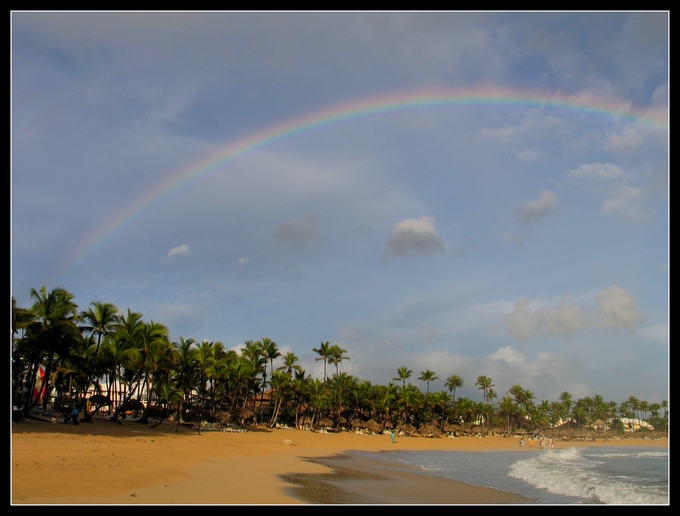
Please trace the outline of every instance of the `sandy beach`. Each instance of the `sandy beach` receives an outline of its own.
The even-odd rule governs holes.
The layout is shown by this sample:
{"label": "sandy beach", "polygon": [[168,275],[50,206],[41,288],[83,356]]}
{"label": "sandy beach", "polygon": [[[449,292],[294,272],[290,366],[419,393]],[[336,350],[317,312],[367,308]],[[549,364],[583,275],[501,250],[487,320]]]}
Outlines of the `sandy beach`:
{"label": "sandy beach", "polygon": [[[154,427],[129,421],[118,424],[102,419],[76,426],[29,420],[12,423],[11,464],[11,504],[81,504],[85,505],[176,504],[315,504],[523,504],[532,501],[519,495],[441,478],[427,477],[407,467],[387,471],[377,468],[380,462],[352,456],[352,451],[380,452],[393,450],[496,451],[518,450],[518,439],[498,437],[449,439],[445,438],[399,437],[394,444],[388,435],[362,435],[346,432],[324,434],[301,430],[248,427],[247,432],[196,431],[187,426],[166,422]],[[668,440],[622,439],[590,442],[556,441],[554,448],[595,445],[668,446]],[[538,448],[523,447],[523,453],[541,453]]]}

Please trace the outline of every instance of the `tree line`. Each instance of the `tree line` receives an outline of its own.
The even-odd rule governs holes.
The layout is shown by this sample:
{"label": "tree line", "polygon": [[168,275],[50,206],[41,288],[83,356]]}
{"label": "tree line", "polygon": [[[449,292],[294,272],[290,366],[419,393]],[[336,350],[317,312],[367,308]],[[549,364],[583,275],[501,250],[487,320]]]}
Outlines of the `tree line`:
{"label": "tree line", "polygon": [[[272,428],[279,424],[313,429],[318,425],[357,428],[367,421],[377,422],[379,429],[429,425],[442,429],[454,424],[462,428],[481,423],[483,431],[495,428],[508,432],[522,428],[529,430],[549,429],[569,421],[578,428],[591,427],[597,420],[610,421],[612,428],[622,431],[624,417],[649,422],[656,430],[667,431],[668,402],[652,403],[631,396],[623,402],[607,401],[598,395],[574,400],[569,392],[560,393],[558,401],[536,400],[534,393],[515,384],[500,399],[491,377],[478,376],[474,385],[481,391],[481,402],[456,396],[456,390],[464,386],[463,378],[453,373],[446,378],[444,391],[430,392],[430,383],[438,379],[436,371],[422,370],[417,379],[425,383],[425,391],[410,382],[414,372],[402,365],[388,384],[375,384],[340,371],[339,365],[350,358],[342,347],[326,341],[311,349],[323,363],[323,378],[312,378],[299,364],[299,359],[292,351],[283,355],[271,338],[246,341],[240,351],[228,350],[222,343],[181,338],[173,342],[165,324],[143,320],[143,314],[129,310],[121,313],[114,304],[96,301],[80,312],[72,294],[61,287],[49,291],[44,287],[30,290],[32,305],[22,309],[12,296],[12,400],[17,413],[27,416],[35,405],[46,407],[55,391],[54,410],[64,410],[76,407],[86,410],[81,420],[88,421],[105,405],[115,422],[133,408],[141,413],[140,422],[147,422],[150,417],[176,417],[178,424],[196,410],[208,418],[247,412]],[[87,404],[97,396],[100,402]]]}

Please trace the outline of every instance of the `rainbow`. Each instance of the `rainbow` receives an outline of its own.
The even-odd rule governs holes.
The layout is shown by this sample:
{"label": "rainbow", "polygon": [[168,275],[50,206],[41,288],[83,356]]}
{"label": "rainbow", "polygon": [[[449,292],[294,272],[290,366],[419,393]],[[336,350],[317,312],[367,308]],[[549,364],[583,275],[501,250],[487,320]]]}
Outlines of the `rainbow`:
{"label": "rainbow", "polygon": [[59,267],[55,276],[57,280],[73,269],[103,241],[118,229],[151,206],[165,195],[218,166],[255,150],[297,134],[349,120],[385,113],[411,110],[423,108],[487,105],[504,105],[534,108],[546,108],[584,113],[664,129],[668,129],[668,114],[666,109],[647,112],[633,109],[629,105],[591,97],[562,95],[553,93],[543,94],[496,88],[450,90],[429,90],[371,97],[320,110],[270,126],[261,131],[230,142],[204,157],[176,171],[166,180],[133,201],[114,217],[108,220],[85,238],[63,264]]}

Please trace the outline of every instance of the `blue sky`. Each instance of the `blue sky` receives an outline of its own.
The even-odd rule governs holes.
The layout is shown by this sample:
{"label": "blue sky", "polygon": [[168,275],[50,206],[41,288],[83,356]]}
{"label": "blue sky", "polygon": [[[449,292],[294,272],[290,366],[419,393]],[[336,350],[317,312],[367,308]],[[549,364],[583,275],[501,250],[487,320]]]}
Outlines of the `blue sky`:
{"label": "blue sky", "polygon": [[[64,287],[83,310],[96,300],[110,302],[168,326],[172,338],[218,341],[235,350],[246,341],[272,338],[283,353],[294,351],[308,374],[321,378],[323,366],[311,350],[326,340],[347,350],[339,370],[379,384],[391,382],[401,365],[413,370],[412,383],[428,368],[439,376],[429,390],[440,390],[451,373],[464,378],[457,395],[482,400],[474,381],[481,375],[490,377],[500,398],[516,383],[543,399],[554,400],[565,390],[575,398],[597,395],[619,402],[632,395],[654,403],[668,398],[668,23],[668,12],[400,12],[390,13],[244,12],[146,13],[12,12],[11,60],[11,293],[22,307],[31,305],[29,289]],[[377,109],[381,101],[395,99],[392,109]],[[408,105],[420,95],[433,101]],[[324,113],[342,114],[332,122]]]}

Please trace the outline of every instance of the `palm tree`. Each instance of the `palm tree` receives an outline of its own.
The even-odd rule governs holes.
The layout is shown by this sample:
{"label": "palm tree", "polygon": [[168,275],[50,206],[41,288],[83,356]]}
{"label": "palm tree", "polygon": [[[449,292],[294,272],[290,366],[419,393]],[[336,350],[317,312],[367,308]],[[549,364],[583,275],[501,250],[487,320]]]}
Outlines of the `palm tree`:
{"label": "palm tree", "polygon": [[[96,302],[90,304],[88,310],[81,312],[80,316],[88,325],[85,330],[97,335],[97,339],[96,348],[86,383],[86,389],[88,389],[91,383],[96,370],[102,338],[112,331],[116,322],[118,309],[114,304],[110,303]],[[83,421],[90,421],[93,413],[84,415]],[[87,395],[87,391],[83,394]]]}
{"label": "palm tree", "polygon": [[483,391],[483,401],[485,404],[488,400],[488,392],[490,388],[496,386],[492,382],[492,380],[486,376],[479,376],[475,384],[478,388],[478,389]]}
{"label": "palm tree", "polygon": [[403,425],[410,417],[416,418],[414,417],[422,405],[424,396],[422,392],[415,386],[409,384],[408,386],[400,391],[397,402],[401,415],[400,420]]}
{"label": "palm tree", "polygon": [[285,370],[292,378],[293,371],[299,372],[303,369],[297,363],[299,359],[293,352],[288,352],[283,357],[283,365],[276,369],[279,370]]}
{"label": "palm tree", "polygon": [[439,412],[439,417],[436,418],[439,424],[440,428],[443,426],[443,422],[448,418],[448,407],[450,407],[452,401],[452,397],[447,391],[443,390],[432,394],[432,405],[433,415]]}
{"label": "palm tree", "polygon": [[376,413],[384,418],[385,423],[391,419],[392,414],[397,412],[397,398],[398,400],[397,388],[391,383],[386,386],[375,386],[374,406]]}
{"label": "palm tree", "polygon": [[452,374],[446,379],[445,385],[452,394],[453,401],[455,401],[455,397],[456,389],[463,387],[463,380],[459,375]]}
{"label": "palm tree", "polygon": [[357,379],[353,376],[343,372],[344,373],[337,374],[332,377],[329,386],[331,390],[332,401],[335,405],[337,418],[341,417],[344,407],[345,401],[350,391],[357,384]]}
{"label": "palm tree", "polygon": [[148,409],[154,396],[155,382],[161,374],[165,358],[172,355],[170,354],[171,344],[168,337],[169,333],[167,327],[157,322],[151,321],[142,326],[140,333],[139,349],[141,353],[141,358],[140,365],[143,377],[143,390],[140,394],[140,399],[144,393],[146,396],[146,402],[140,422],[146,422],[148,415]]}
{"label": "palm tree", "polygon": [[397,369],[397,376],[392,379],[395,381],[401,381],[403,388],[406,388],[406,380],[411,377],[413,371],[404,366],[402,366]]}
{"label": "palm tree", "polygon": [[115,355],[109,355],[114,361],[113,367],[116,367],[115,379],[123,384],[122,401],[116,408],[112,419],[116,421],[134,395],[144,376],[143,354],[141,350],[143,337],[142,333],[145,325],[142,319],[143,315],[137,312],[132,312],[128,307],[126,315],[117,315],[113,337],[115,344],[113,350]]}
{"label": "palm tree", "polygon": [[292,389],[293,385],[291,375],[287,372],[278,370],[272,372],[271,381],[272,395],[272,399],[274,402],[274,409],[269,422],[269,427],[273,428],[276,426],[278,418],[283,408],[287,405],[289,400],[292,396]]}
{"label": "palm tree", "polygon": [[310,430],[313,430],[315,426],[315,421],[319,419],[325,410],[330,409],[330,392],[325,381],[322,382],[315,378],[309,385],[309,402],[310,406],[313,410],[311,418]]}
{"label": "palm tree", "polygon": [[342,348],[337,345],[332,345],[329,350],[328,358],[328,362],[335,365],[336,373],[337,375],[339,372],[339,364],[344,360],[349,360],[349,358],[346,354],[345,356],[346,350]]}
{"label": "palm tree", "polygon": [[566,416],[567,418],[570,413],[571,409],[571,407],[573,403],[572,395],[568,392],[567,391],[563,391],[559,396],[559,400],[563,403],[566,410]]}
{"label": "palm tree", "polygon": [[[269,361],[270,367],[270,371],[273,372],[274,371],[273,364],[273,360],[281,356],[277,343],[273,341],[269,338],[265,337],[260,341],[261,343],[262,355],[264,359]],[[266,383],[266,378],[267,374],[266,369],[266,361],[263,376],[263,383]]]}
{"label": "palm tree", "polygon": [[314,348],[311,350],[320,356],[315,359],[316,361],[323,360],[324,367],[323,372],[323,381],[325,382],[327,378],[326,366],[331,352],[330,353],[331,347],[330,342],[326,341],[327,342],[322,342],[318,348]]}
{"label": "palm tree", "polygon": [[173,352],[175,356],[173,376],[174,384],[181,393],[181,395],[178,400],[176,433],[178,432],[183,413],[183,405],[188,398],[191,391],[196,385],[198,376],[196,373],[198,369],[196,358],[197,350],[194,339],[185,339],[181,336],[179,342],[173,342]]}
{"label": "palm tree", "polygon": [[[82,334],[76,324],[79,318],[77,306],[73,301],[74,295],[58,287],[49,292],[44,286],[38,291],[32,288],[30,294],[34,302],[30,309],[35,318],[27,327],[27,331],[38,350],[46,356],[45,377],[47,381],[43,383],[37,399],[43,398],[43,407],[47,404],[50,391],[50,377],[57,361],[61,357],[66,357],[69,353],[70,348],[82,340]],[[36,376],[40,363],[34,363],[29,392],[33,392]],[[27,415],[32,401],[30,393],[25,402],[24,411]]]}
{"label": "palm tree", "polygon": [[301,370],[296,372],[292,381],[292,391],[295,420],[295,428],[300,428],[301,424],[300,418],[304,407],[309,403],[310,387],[312,380],[311,376],[307,375],[304,370]]}
{"label": "palm tree", "polygon": [[426,388],[426,395],[429,394],[429,386],[430,382],[435,380],[438,379],[435,372],[428,369],[426,370],[421,372],[421,374],[419,378],[418,379],[426,382],[427,387]]}
{"label": "palm tree", "polygon": [[[25,400],[23,397],[25,392],[28,392],[27,381],[30,383],[30,372],[35,369],[34,364],[39,363],[41,354],[40,350],[37,345],[33,345],[33,341],[27,337],[25,330],[31,322],[35,320],[35,315],[28,309],[17,307],[16,300],[13,295],[12,298],[12,375],[13,389],[12,394],[13,406],[19,407],[23,407]],[[17,339],[15,336],[21,329],[21,335]]]}
{"label": "palm tree", "polygon": [[505,431],[508,432],[510,431],[510,422],[511,418],[515,412],[515,405],[511,396],[504,396],[499,403],[499,414],[505,416]]}

